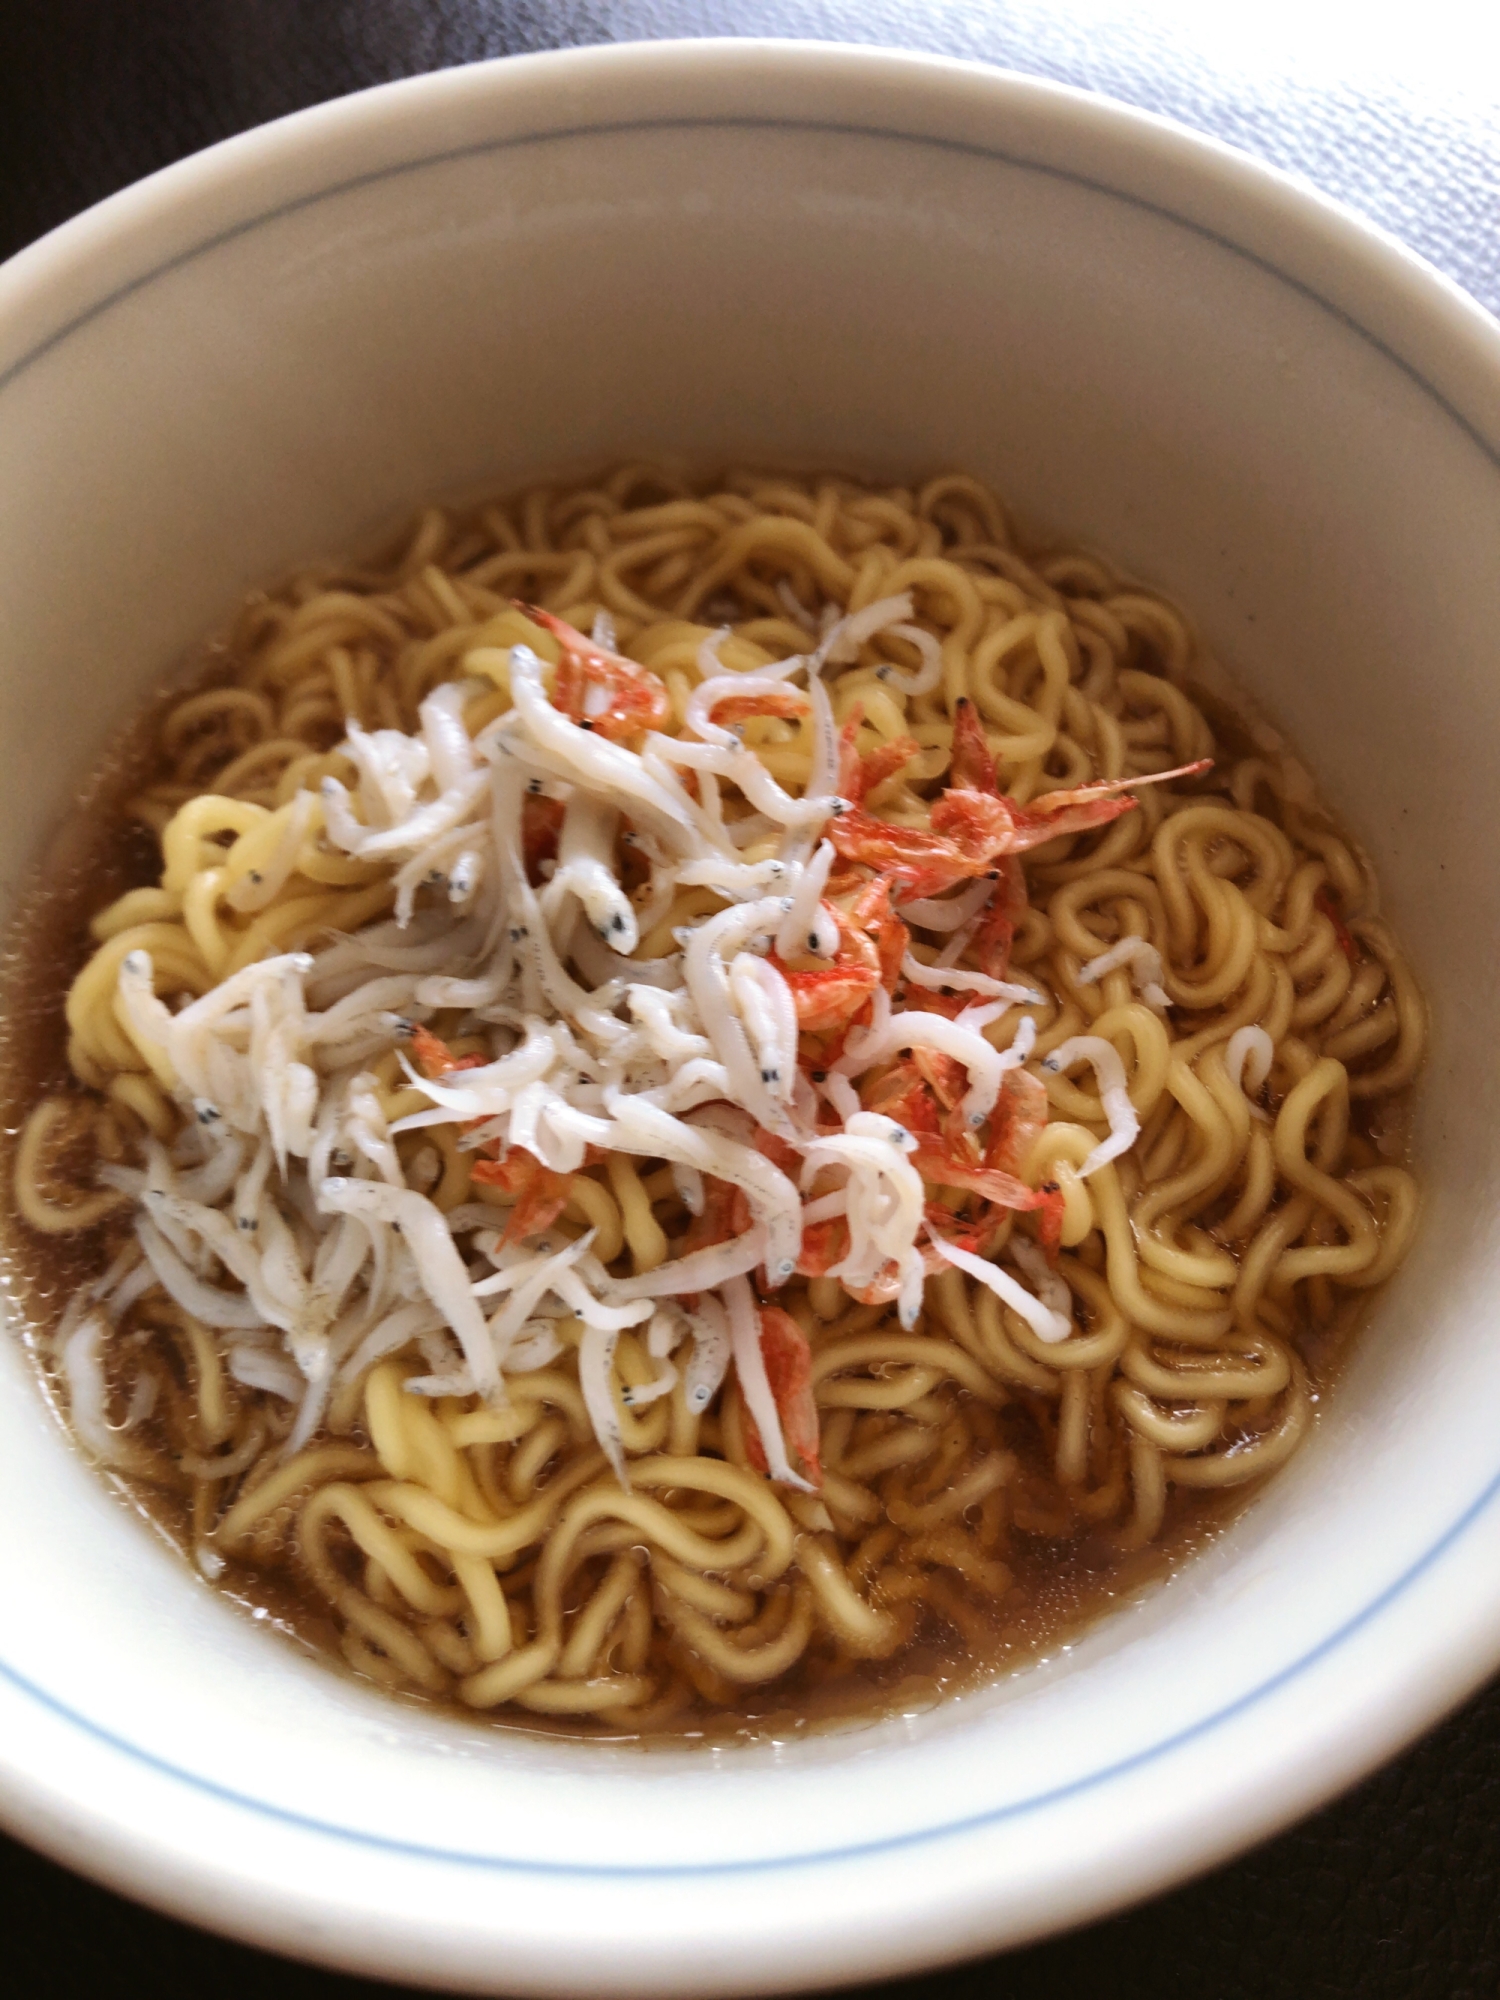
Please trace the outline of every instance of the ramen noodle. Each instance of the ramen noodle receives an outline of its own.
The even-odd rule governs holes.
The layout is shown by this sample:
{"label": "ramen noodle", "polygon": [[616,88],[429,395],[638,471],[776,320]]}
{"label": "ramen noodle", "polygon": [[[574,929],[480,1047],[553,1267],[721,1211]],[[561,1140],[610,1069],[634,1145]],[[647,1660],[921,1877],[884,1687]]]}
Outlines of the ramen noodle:
{"label": "ramen noodle", "polygon": [[[71,1275],[45,1350],[79,1444],[117,1477],[162,1499],[203,1575],[264,1606],[297,1602],[360,1675],[492,1713],[642,1735],[720,1715],[847,1700],[940,1658],[979,1670],[1021,1626],[1051,1563],[1111,1574],[1283,1463],[1309,1428],[1317,1385],[1356,1304],[1401,1261],[1416,1222],[1399,1109],[1422,1056],[1423,1010],[1366,868],[1277,736],[1222,702],[1182,615],[1089,553],[1027,549],[994,496],[967,476],[910,488],[743,475],[697,484],[631,466],[598,483],[422,516],[387,563],[310,569],[244,605],[205,675],[163,700],[98,860],[131,852],[120,813],[151,836],[110,901],[85,870],[89,941],[67,963],[65,1079],[21,1062],[13,1186],[27,1240]],[[41,978],[24,942],[13,981]]]}

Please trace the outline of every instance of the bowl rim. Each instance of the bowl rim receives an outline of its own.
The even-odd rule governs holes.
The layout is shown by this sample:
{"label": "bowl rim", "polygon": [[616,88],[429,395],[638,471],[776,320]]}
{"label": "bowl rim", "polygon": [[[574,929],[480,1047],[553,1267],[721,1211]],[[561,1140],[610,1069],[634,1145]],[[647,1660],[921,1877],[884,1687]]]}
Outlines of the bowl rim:
{"label": "bowl rim", "polygon": [[[1164,184],[1176,177],[1182,200],[1154,202],[1099,180],[1089,183],[1208,235],[1329,308],[1422,386],[1498,465],[1500,454],[1481,417],[1500,379],[1500,326],[1458,286],[1364,217],[1228,145],[1104,96],[990,66],[904,51],[823,42],[708,38],[546,51],[412,76],[296,112],[169,165],[62,225],[0,267],[0,343],[12,322],[28,337],[9,362],[0,353],[0,390],[74,332],[171,269],[277,216],[407,168],[560,134],[556,124],[470,145],[401,153],[402,128],[429,124],[434,105],[483,105],[543,74],[590,94],[628,75],[674,89],[772,67],[826,86],[891,91],[865,125],[796,116],[735,122],[833,127],[1016,158],[1007,148],[934,138],[914,109],[903,133],[900,106],[924,90],[1039,112],[1056,124],[1133,145]],[[1250,1693],[1129,1759],[1052,1793],[950,1825],[907,1832],[856,1850],[624,1871],[650,1880],[800,1869],[962,1835],[1128,1774],[1217,1730],[1372,1630],[1399,1601],[1455,1563],[1465,1575],[1442,1586],[1442,1607],[1350,1695],[1310,1761],[1294,1768],[1288,1751],[1228,1786],[1233,1831],[1206,1826],[1200,1804],[1183,1806],[1142,1843],[1128,1880],[1075,1884],[1062,1906],[986,1923],[969,1911],[954,1947],[904,1953],[890,1939],[846,1938],[816,1977],[825,1982],[931,1964],[1083,1921],[1212,1865],[1313,1807],[1397,1751],[1475,1688],[1500,1659],[1500,1605],[1484,1597],[1492,1559],[1469,1530],[1492,1521],[1500,1470],[1441,1537],[1356,1616]],[[372,1962],[337,1900],[323,1905],[324,1933],[311,1942],[259,1895],[243,1895],[234,1867],[200,1858],[164,1871],[161,1856],[136,1853],[132,1825],[41,1782],[25,1756],[0,1749],[0,1817],[25,1839],[148,1902],[270,1946],[368,1970],[393,1969],[388,1953]],[[393,126],[399,159],[246,212],[142,270],[132,249],[154,235],[170,239],[225,199],[305,178],[324,154],[354,159]],[[1202,212],[1227,198],[1245,206],[1244,231],[1288,230],[1305,265],[1333,258],[1323,285],[1206,223]],[[16,1674],[0,1657],[0,1680],[115,1751],[156,1762]],[[481,1984],[416,1926],[403,1970]],[[621,1871],[416,1850],[424,1860],[589,1878]],[[770,1977],[724,1983],[673,1974],[657,1991],[770,1990],[805,1982],[807,1973],[770,1970]],[[517,1990],[565,1990],[576,1970],[561,1936],[550,1968],[538,1965]],[[576,134],[700,121],[678,115],[590,119],[582,97]],[[268,1802],[220,1792],[235,1809],[287,1817]],[[308,1832],[370,1843],[359,1830],[309,1822]],[[173,1780],[214,1791],[211,1779],[159,1765]]]}

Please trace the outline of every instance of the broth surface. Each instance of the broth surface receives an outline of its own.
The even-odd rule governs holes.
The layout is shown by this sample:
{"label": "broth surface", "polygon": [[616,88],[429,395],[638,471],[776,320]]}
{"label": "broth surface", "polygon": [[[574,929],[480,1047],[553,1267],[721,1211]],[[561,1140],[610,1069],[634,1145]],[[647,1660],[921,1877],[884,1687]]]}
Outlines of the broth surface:
{"label": "broth surface", "polygon": [[[812,1643],[790,1667],[763,1685],[732,1687],[682,1637],[659,1626],[651,1655],[676,1688],[675,1704],[645,1703],[640,1728],[621,1710],[574,1714],[502,1710],[507,1724],[532,1729],[647,1739],[769,1737],[919,1708],[1053,1652],[1114,1607],[1163,1578],[1220,1530],[1259,1483],[1167,1484],[1154,1530],[1144,1539],[1131,1535],[1127,1431],[1111,1430],[1112,1362],[1091,1390],[1084,1477],[1059,1483],[1060,1425],[1066,1420],[1051,1389],[1026,1382],[1047,1372],[1033,1361],[1013,1380],[997,1379],[993,1410],[983,1414],[962,1386],[946,1389],[927,1421],[984,1420],[972,1436],[1015,1463],[1003,1486],[1004,1503],[981,1523],[995,1576],[981,1586],[966,1569],[968,1543],[948,1569],[941,1551],[931,1559],[909,1635],[884,1658],[860,1657],[839,1644]],[[55,863],[25,901],[8,944],[2,976],[6,1002],[0,1038],[0,1082],[8,1177],[14,1179],[18,1142],[40,1099],[59,1098],[70,1108],[44,1163],[53,1191],[87,1188],[95,1155],[131,1159],[142,1128],[123,1113],[104,1119],[82,1108],[70,1064],[63,1003],[91,948],[90,922],[129,891],[154,886],[161,871],[161,849],[131,803],[181,780],[182,753],[162,749],[163,731],[185,696],[179,687],[166,695],[107,763],[54,851]],[[120,1494],[247,1612],[324,1658],[365,1668],[406,1696],[413,1693],[376,1647],[353,1652],[324,1587],[315,1582],[295,1531],[300,1496],[291,1495],[257,1537],[258,1556],[212,1548],[215,1524],[242,1485],[241,1475],[205,1476],[212,1452],[194,1409],[202,1385],[188,1345],[161,1327],[142,1322],[111,1343],[105,1361],[111,1423],[126,1425],[138,1372],[147,1363],[157,1385],[155,1404],[128,1429],[133,1448],[155,1468],[149,1477],[118,1469],[109,1475]],[[102,1275],[130,1238],[130,1215],[118,1211],[96,1227],[69,1234],[41,1234],[8,1212],[3,1225],[3,1279],[14,1323],[32,1353],[54,1408],[65,1422],[68,1399],[54,1345],[71,1299]],[[1316,1275],[1292,1288],[1280,1306],[1277,1338],[1298,1355],[1309,1413],[1332,1382],[1368,1292],[1338,1289]],[[1333,1172],[1384,1173],[1405,1157],[1405,1087],[1386,1095],[1353,1097]],[[202,690],[238,685],[253,668],[274,597],[257,601],[201,661],[190,687]],[[1263,755],[1263,731],[1190,681],[1180,683],[1206,721],[1219,767],[1244,771]],[[273,1473],[276,1442],[289,1428],[283,1405],[272,1392],[239,1383],[233,1388],[238,1438],[257,1411],[264,1420],[264,1464],[250,1454],[250,1478]],[[1275,1397],[1231,1403],[1212,1448],[1228,1464],[1239,1450],[1253,1455],[1273,1421]],[[439,550],[449,578],[472,572],[505,537],[494,532],[485,544],[485,510],[457,516]],[[649,1538],[618,1537],[580,1567],[564,1601],[575,1624],[594,1590],[603,1588],[612,1549],[649,1569]],[[898,1405],[888,1420],[879,1414],[880,1366],[867,1377],[872,1401],[855,1404],[839,1450],[868,1453],[905,1423]],[[744,1464],[744,1409],[737,1395],[704,1419],[708,1452]],[[1238,1183],[1233,1181],[1178,1240],[1202,1255],[1216,1221],[1232,1210]],[[348,1590],[361,1578],[380,1604],[390,1601],[390,1585],[361,1567],[358,1550],[339,1544],[334,1560]],[[390,570],[323,578],[323,587],[393,592],[404,565],[399,555]],[[1191,1156],[1163,1118],[1150,1142],[1163,1164],[1155,1180],[1169,1180]],[[1353,964],[1375,964],[1322,889],[1321,910]],[[1214,1010],[1177,1005],[1170,1030],[1180,1040],[1213,1025]],[[325,719],[308,728],[307,743],[326,763],[334,757],[342,730]],[[352,1448],[370,1449],[370,1424],[356,1405],[339,1432]],[[1099,1276],[1107,1267],[1097,1229],[1076,1246],[1079,1263]],[[525,543],[532,534],[528,499],[504,516],[512,539]],[[1028,878],[1034,909],[1056,890],[1044,861]],[[460,1615],[451,1673],[464,1685],[463,1648],[474,1636]],[[652,1197],[671,1234],[686,1221],[667,1193]],[[1051,588],[1078,581],[1065,554],[1051,561]],[[1330,1243],[1337,1233],[1315,1221],[1292,1242]],[[1390,1002],[1385,988],[1372,984],[1370,1001],[1355,1027]],[[814,1355],[829,1318],[816,1303],[810,1314]],[[536,1566],[530,1556],[500,1575],[512,1587]],[[1085,578],[1078,588],[1083,603],[1104,602],[1104,589]],[[735,1567],[735,1589],[755,1588],[754,1563]],[[804,1535],[827,1534],[813,1514],[793,1515]],[[847,1559],[871,1524],[838,1538]],[[1295,1004],[1309,1012],[1305,993],[1315,982],[1315,953]],[[955,1445],[954,1479],[978,1445]],[[1324,818],[1317,837],[1349,851]],[[594,602],[583,591],[561,599],[562,610]],[[866,1584],[886,1559],[879,1551],[865,1562]],[[1134,639],[1137,681],[1150,660]],[[1152,1192],[1153,1176],[1137,1175],[1138,1199]],[[1293,842],[1303,862],[1318,855],[1297,837]],[[484,625],[483,604],[469,606],[476,628]],[[976,1532],[978,1502],[961,1517]],[[822,1411],[824,1435],[839,1404]],[[1051,877],[1067,879],[1068,866],[1052,864]],[[1197,1403],[1164,1406],[1190,1416]],[[1029,949],[1024,929],[1018,933],[1018,957]],[[461,1397],[434,1406],[457,1413]],[[201,783],[212,789],[212,754]],[[947,544],[963,538],[944,522]],[[1061,773],[1043,783],[1077,782]],[[1249,797],[1262,797],[1252,776]],[[1026,965],[1045,962],[1030,950]]]}

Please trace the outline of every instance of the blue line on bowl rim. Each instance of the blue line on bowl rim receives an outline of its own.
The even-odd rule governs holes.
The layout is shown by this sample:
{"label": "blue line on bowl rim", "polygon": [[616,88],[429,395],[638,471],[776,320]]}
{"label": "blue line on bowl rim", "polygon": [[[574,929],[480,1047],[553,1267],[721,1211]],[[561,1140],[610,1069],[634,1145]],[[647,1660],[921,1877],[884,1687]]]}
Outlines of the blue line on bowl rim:
{"label": "blue line on bowl rim", "polygon": [[[1499,468],[1500,450],[1400,353],[1307,283],[1229,237],[1160,203],[1120,190],[1099,179],[1031,159],[1002,147],[854,122],[770,117],[665,117],[607,121],[502,137],[429,153],[353,176],[277,205],[215,233],[119,285],[42,338],[0,374],[0,394],[42,357],[94,320],[166,275],[270,223],[360,189],[459,161],[577,139],[614,137],[657,131],[731,130],[807,132],[836,137],[874,139],[965,155],[1021,169],[1100,194],[1180,227],[1273,277],[1345,327],[1413,382]],[[1242,155],[1270,179],[1285,180],[1299,199],[1324,202],[1327,198],[1298,185],[1272,166]],[[1104,100],[1112,112],[1132,121],[1159,122],[1129,106]],[[1207,149],[1238,150],[1177,127],[1178,136]],[[1346,211],[1360,229],[1383,243],[1385,234],[1371,219]],[[1415,253],[1397,246],[1427,278],[1448,283]],[[160,172],[172,175],[176,164]]]}
{"label": "blue line on bowl rim", "polygon": [[711,1862],[629,1865],[538,1860],[534,1858],[484,1854],[397,1839],[328,1821],[267,1802],[184,1769],[93,1722],[0,1660],[0,1676],[46,1709],[113,1750],[208,1797],[302,1831],[391,1854],[471,1868],[561,1878],[645,1880],[733,1876],[844,1862],[972,1833],[1062,1803],[1143,1768],[1221,1727],[1309,1670],[1372,1621],[1436,1563],[1500,1494],[1499,1472],[1434,1544],[1370,1602],[1299,1658],[1231,1702],[1157,1742],[1090,1773],[1009,1804],[969,1814],[945,1824],[918,1828],[824,1850]]}
{"label": "blue line on bowl rim", "polygon": [[[305,1815],[243,1793],[175,1765],[79,1713],[0,1659],[0,1676],[32,1700],[106,1746],[206,1796],[313,1834],[412,1858],[489,1870],[559,1877],[640,1880],[748,1874],[847,1861],[977,1831],[1061,1803],[1156,1761],[1232,1720],[1314,1666],[1368,1624],[1434,1565],[1500,1494],[1499,1472],[1448,1529],[1374,1599],[1306,1653],[1221,1709],[1125,1758],[1047,1791],[941,1825],[917,1828],[857,1844],[793,1854],[704,1863],[594,1864],[480,1854],[403,1841]],[[83,327],[166,275],[264,226],[339,195],[457,161],[573,139],[673,130],[783,130],[889,141],[970,155],[1088,189],[1188,230],[1275,278],[1344,326],[1410,379],[1499,470],[1500,451],[1409,362],[1340,307],[1263,257],[1189,217],[1094,179],[1001,148],[895,129],[815,119],[663,116],[520,134],[432,153],[361,174],[284,203],[214,234],[116,288],[45,337],[0,375],[0,392]]]}

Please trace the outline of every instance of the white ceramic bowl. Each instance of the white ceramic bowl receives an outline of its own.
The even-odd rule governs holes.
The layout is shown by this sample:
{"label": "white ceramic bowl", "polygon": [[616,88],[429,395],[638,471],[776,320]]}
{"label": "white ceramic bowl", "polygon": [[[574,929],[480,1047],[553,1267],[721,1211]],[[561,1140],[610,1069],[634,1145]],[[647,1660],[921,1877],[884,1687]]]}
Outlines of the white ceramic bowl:
{"label": "white ceramic bowl", "polygon": [[870,1977],[1029,1938],[1155,1890],[1279,1827],[1402,1746],[1500,1661],[1500,1248],[1497,1237],[1500,866],[1492,825],[1499,724],[1500,331],[1452,287],[1352,218],[1229,151],[1091,97],[962,65],[820,46],[696,43],[555,54],[425,77],[302,114],[173,168],[63,228],[0,273],[0,877],[14,886],[118,717],[242,589],[309,553],[347,549],[425,497],[652,453],[920,472],[957,464],[994,479],[1028,516],[1096,542],[1192,606],[1210,640],[1290,730],[1374,856],[1435,1010],[1420,1132],[1426,1223],[1309,1445],[1211,1553],[1047,1663],[920,1719],[762,1749],[641,1755],[426,1717],[304,1660],[229,1609],[117,1505],[63,1443],[10,1343],[0,1355],[0,1813],[22,1837],[137,1897],[259,1943],[388,1976],[520,1993],[735,1993]]}

